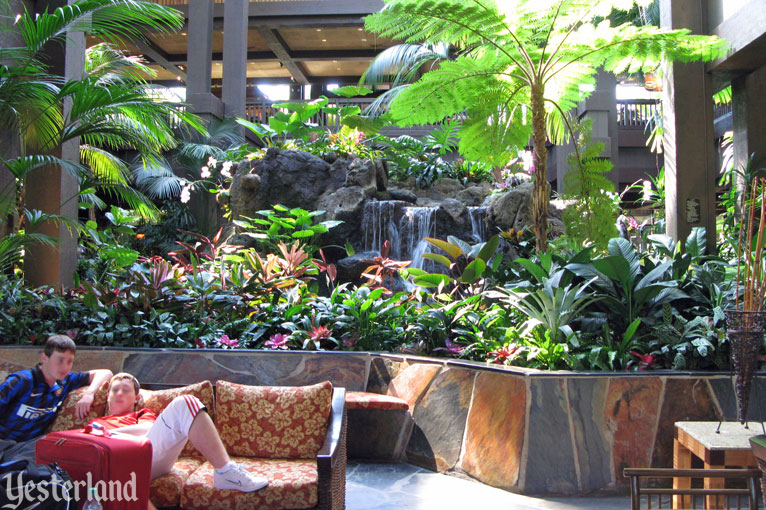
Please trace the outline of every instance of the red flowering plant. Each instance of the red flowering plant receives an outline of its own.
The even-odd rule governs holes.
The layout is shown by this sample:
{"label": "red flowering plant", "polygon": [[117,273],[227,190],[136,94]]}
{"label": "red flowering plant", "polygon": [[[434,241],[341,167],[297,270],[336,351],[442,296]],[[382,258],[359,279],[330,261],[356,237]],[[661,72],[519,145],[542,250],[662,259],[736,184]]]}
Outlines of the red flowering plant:
{"label": "red flowering plant", "polygon": [[[287,321],[280,325],[290,331],[289,338],[298,342],[302,341],[302,349],[308,349],[323,350],[336,348],[341,344],[333,335],[333,331],[329,328],[325,326],[316,324],[317,320],[315,316],[302,316],[293,321]],[[279,345],[287,345],[285,342]]]}
{"label": "red flowering plant", "polygon": [[380,251],[380,256],[377,256],[370,260],[363,261],[370,264],[362,273],[360,276],[369,280],[365,285],[375,288],[383,288],[386,295],[392,292],[385,287],[385,284],[388,280],[393,285],[399,272],[411,264],[411,261],[398,261],[388,257],[390,250],[390,244],[389,240],[385,240]]}
{"label": "red flowering plant", "polygon": [[515,343],[511,343],[488,353],[487,363],[502,364],[506,365],[511,364],[523,353],[523,346]]}

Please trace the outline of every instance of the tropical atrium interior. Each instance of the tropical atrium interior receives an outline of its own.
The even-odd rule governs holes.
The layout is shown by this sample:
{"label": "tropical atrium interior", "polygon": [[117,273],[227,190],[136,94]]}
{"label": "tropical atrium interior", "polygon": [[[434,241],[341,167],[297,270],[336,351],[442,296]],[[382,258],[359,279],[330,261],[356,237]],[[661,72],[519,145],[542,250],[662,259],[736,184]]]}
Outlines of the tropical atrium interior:
{"label": "tropical atrium interior", "polygon": [[[73,371],[107,368],[136,375],[147,405],[158,412],[177,394],[195,394],[205,403],[230,456],[271,483],[261,492],[214,491],[211,467],[190,445],[169,473],[151,481],[150,500],[158,508],[382,509],[469,508],[762,508],[761,468],[766,469],[766,379],[763,375],[766,286],[766,0],[94,0],[50,1],[4,0],[0,38],[0,377],[34,366],[49,335],[67,334],[78,346]],[[82,428],[68,396],[51,430]],[[105,415],[106,385],[95,396],[90,418]]]}

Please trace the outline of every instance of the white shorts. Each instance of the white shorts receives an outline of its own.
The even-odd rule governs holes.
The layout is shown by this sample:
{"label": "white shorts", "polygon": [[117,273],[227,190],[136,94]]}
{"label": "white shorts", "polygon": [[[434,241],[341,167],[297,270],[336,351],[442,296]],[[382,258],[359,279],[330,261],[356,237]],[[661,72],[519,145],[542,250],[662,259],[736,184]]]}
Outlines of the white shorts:
{"label": "white shorts", "polygon": [[189,395],[183,395],[175,398],[159,415],[145,437],[152,443],[152,480],[169,472],[186,444],[192,422],[199,412],[205,409],[204,405],[197,397]]}

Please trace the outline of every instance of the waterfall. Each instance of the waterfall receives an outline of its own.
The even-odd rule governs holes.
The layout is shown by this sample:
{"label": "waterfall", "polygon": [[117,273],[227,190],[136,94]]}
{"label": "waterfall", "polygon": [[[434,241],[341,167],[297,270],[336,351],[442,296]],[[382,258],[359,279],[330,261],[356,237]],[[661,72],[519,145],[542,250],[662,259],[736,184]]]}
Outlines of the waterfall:
{"label": "waterfall", "polygon": [[384,241],[389,239],[390,247],[389,257],[398,260],[412,260],[412,267],[423,268],[424,260],[422,255],[430,251],[430,244],[423,240],[426,237],[433,237],[435,233],[435,220],[434,216],[435,208],[404,206],[404,202],[396,201],[369,201],[364,206],[362,223],[364,231],[364,251],[379,251]]}
{"label": "waterfall", "polygon": [[406,245],[402,245],[401,259],[412,261],[410,267],[425,269],[424,264],[426,260],[423,258],[423,254],[430,252],[431,245],[423,239],[426,237],[433,237],[435,233],[435,225],[434,214],[435,208],[423,207],[407,207],[400,221],[401,231],[408,233]]}
{"label": "waterfall", "polygon": [[395,219],[397,203],[396,201],[369,201],[364,204],[362,227],[364,230],[364,251],[380,251],[385,241],[388,240],[390,244],[390,248],[389,257],[397,258],[400,251],[400,238],[398,226]]}
{"label": "waterfall", "polygon": [[487,240],[486,229],[488,207],[467,207],[470,216],[472,229],[472,235],[475,242],[483,242]]}

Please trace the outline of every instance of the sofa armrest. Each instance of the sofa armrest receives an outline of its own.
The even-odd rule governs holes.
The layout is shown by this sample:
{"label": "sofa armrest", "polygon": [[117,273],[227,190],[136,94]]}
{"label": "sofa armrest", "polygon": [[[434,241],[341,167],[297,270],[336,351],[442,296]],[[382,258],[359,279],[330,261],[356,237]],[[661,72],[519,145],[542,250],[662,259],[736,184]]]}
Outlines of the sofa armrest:
{"label": "sofa armrest", "polygon": [[345,403],[345,388],[334,388],[328,425],[324,443],[317,455],[318,483],[318,503],[316,508],[322,510],[344,510],[345,506],[346,437],[346,429],[347,425]]}

